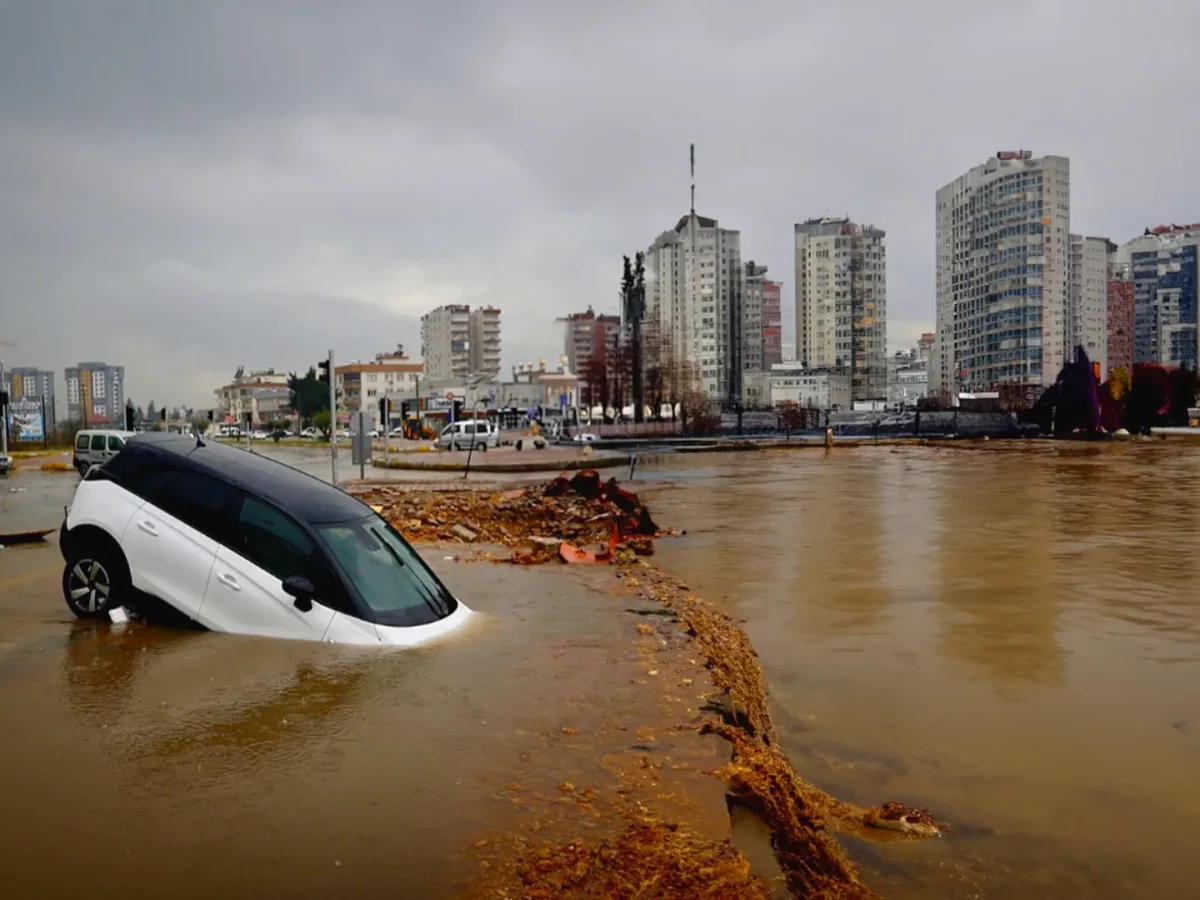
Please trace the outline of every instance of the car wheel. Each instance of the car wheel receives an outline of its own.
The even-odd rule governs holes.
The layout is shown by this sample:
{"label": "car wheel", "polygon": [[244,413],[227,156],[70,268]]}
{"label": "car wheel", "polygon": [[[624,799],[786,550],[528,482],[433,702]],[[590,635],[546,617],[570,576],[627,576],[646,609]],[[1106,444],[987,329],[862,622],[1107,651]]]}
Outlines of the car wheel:
{"label": "car wheel", "polygon": [[90,467],[90,464],[86,462],[79,462],[76,467],[81,477],[86,477],[88,471]]}
{"label": "car wheel", "polygon": [[64,598],[71,611],[80,618],[97,618],[105,616],[109,611],[122,605],[128,586],[124,562],[107,549],[93,545],[70,549],[62,580]]}

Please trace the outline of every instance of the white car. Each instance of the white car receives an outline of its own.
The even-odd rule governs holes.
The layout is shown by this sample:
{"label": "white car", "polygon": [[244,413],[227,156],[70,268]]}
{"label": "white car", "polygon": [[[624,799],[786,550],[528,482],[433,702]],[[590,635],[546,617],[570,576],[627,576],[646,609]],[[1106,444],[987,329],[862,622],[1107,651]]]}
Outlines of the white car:
{"label": "white car", "polygon": [[9,455],[0,455],[0,474],[7,474],[10,470],[14,468],[14,461]]}
{"label": "white car", "polygon": [[315,438],[319,436],[319,431],[315,428],[310,426],[310,427],[303,429],[300,433],[301,437],[311,438]]}
{"label": "white car", "polygon": [[591,443],[600,439],[596,434],[583,432],[575,434],[572,439],[574,442],[585,443]]}
{"label": "white car", "polygon": [[125,606],[136,610],[146,597],[158,599],[203,627],[214,631],[345,644],[415,646],[458,628],[471,615],[408,544],[382,517],[358,500],[324,482],[265,457],[183,435],[136,435],[113,459],[91,469],[78,488],[60,535],[65,563],[62,580],[65,603],[78,617],[99,618]]}
{"label": "white car", "polygon": [[252,440],[265,440],[269,438],[270,434],[263,430],[254,430],[251,435]]}

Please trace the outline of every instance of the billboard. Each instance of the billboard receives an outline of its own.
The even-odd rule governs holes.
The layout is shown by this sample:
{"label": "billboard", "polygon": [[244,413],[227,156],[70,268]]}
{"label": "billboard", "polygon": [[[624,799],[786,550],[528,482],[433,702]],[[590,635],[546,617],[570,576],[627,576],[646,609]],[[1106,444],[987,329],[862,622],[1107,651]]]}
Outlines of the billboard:
{"label": "billboard", "polygon": [[9,408],[9,436],[16,441],[45,441],[44,425],[42,410],[42,402],[40,398],[22,398],[11,400]]}

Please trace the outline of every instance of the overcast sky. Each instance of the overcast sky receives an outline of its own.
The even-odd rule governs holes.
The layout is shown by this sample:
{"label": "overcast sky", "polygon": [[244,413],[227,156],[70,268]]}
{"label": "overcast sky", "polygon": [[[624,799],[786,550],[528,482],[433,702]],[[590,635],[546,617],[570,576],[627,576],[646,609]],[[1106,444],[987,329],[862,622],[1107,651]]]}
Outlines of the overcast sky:
{"label": "overcast sky", "polygon": [[334,346],[340,359],[363,358],[400,343],[419,353],[419,315],[444,301],[501,307],[505,365],[562,352],[555,317],[586,307],[615,311],[622,255],[643,248],[688,209],[688,143],[697,143],[698,211],[742,232],[742,257],[768,264],[791,308],[792,224],[813,215],[844,214],[887,230],[890,344],[904,345],[933,322],[934,191],[997,150],[1022,147],[1072,158],[1072,230],[1124,240],[1159,222],[1200,220],[1199,1],[1161,0],[1146,8],[1120,0],[821,0],[817,2],[442,0],[427,2],[0,0],[0,338],[5,362],[57,369],[85,359],[124,364],[132,399],[206,407],[237,365],[304,368]]}

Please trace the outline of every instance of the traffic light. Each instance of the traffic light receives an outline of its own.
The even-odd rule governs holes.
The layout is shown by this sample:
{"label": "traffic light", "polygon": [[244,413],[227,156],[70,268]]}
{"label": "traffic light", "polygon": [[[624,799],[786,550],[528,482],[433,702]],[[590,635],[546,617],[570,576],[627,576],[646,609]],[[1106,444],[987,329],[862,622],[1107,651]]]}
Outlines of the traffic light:
{"label": "traffic light", "polygon": [[6,410],[9,405],[9,393],[6,391],[0,390],[0,410]]}
{"label": "traffic light", "polygon": [[320,372],[319,377],[319,381],[328,384],[330,381],[330,361],[327,359],[318,362],[318,368]]}
{"label": "traffic light", "polygon": [[128,403],[125,408],[125,430],[132,432],[135,427],[135,410],[132,403]]}
{"label": "traffic light", "polygon": [[390,422],[389,415],[391,406],[389,398],[385,397],[381,397],[379,401],[381,428],[387,431],[390,427]]}
{"label": "traffic light", "polygon": [[167,418],[167,410],[164,406],[160,411],[160,417],[161,421],[166,422]]}

